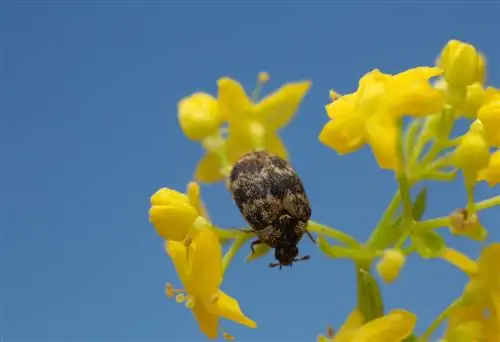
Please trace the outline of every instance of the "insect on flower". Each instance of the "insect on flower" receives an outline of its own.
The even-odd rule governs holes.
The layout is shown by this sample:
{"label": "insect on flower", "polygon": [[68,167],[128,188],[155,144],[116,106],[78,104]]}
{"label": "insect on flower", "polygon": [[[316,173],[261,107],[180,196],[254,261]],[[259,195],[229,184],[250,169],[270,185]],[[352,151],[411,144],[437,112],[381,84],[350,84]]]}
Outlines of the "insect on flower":
{"label": "insect on flower", "polygon": [[261,151],[246,153],[238,160],[232,169],[229,179],[229,189],[241,213],[251,228],[248,232],[254,232],[258,239],[252,242],[250,246],[253,254],[255,253],[254,246],[258,244],[265,244],[275,249],[275,257],[279,263],[271,263],[270,267],[292,266],[293,262],[308,260],[310,256],[297,257],[299,252],[297,245],[305,233],[315,243],[314,239],[307,229],[307,225],[311,215],[311,206],[304,189],[302,181],[287,161],[266,152]]}

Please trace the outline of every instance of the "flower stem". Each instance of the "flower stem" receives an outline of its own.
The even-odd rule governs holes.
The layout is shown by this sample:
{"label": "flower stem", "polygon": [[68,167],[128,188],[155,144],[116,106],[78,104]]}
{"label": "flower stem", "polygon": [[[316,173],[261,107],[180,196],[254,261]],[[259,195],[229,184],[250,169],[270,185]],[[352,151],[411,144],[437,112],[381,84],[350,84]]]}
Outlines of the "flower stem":
{"label": "flower stem", "polygon": [[426,342],[432,335],[435,331],[450,315],[457,307],[461,305],[462,301],[462,300],[461,296],[460,298],[456,300],[447,307],[426,330],[421,336],[420,339],[422,342]]}
{"label": "flower stem", "polygon": [[231,246],[226,253],[223,258],[222,263],[223,273],[226,271],[236,254],[251,236],[250,234],[245,234],[234,240]]}
{"label": "flower stem", "polygon": [[411,224],[412,218],[412,202],[410,192],[410,184],[404,172],[397,173],[397,178],[399,186],[399,192],[400,192],[403,204],[403,221],[406,229]]}
{"label": "flower stem", "polygon": [[336,229],[316,222],[311,220],[308,224],[308,230],[324,236],[326,236],[341,242],[348,246],[355,248],[359,248],[360,246],[356,239],[345,233],[341,231]]}
{"label": "flower stem", "polygon": [[495,206],[500,206],[500,195],[496,195],[498,196],[495,196],[486,200],[479,202],[476,203],[476,210],[478,211],[488,209]]}

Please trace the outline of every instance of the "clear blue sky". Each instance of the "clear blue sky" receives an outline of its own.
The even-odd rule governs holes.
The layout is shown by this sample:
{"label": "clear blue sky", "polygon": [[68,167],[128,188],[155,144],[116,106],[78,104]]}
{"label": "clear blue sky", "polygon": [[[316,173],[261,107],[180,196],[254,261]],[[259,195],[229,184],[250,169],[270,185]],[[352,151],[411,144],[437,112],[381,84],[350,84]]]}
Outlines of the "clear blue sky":
{"label": "clear blue sky", "polygon": [[[446,40],[456,38],[472,42],[491,60],[490,81],[500,87],[499,4],[446,2],[401,4],[274,2],[269,4],[177,3],[85,4],[83,0],[3,4],[0,12],[2,56],[0,147],[2,156],[0,209],[2,277],[2,319],[0,328],[3,341],[199,341],[204,340],[188,310],[163,296],[166,281],[180,285],[158,237],[148,222],[149,196],[162,186],[184,189],[203,150],[183,136],[177,124],[177,100],[198,90],[216,94],[216,78],[230,75],[252,90],[257,71],[271,72],[270,90],[287,81],[311,79],[314,83],[294,122],[281,133],[313,203],[313,219],[347,230],[357,238],[365,239],[393,194],[395,184],[392,173],[379,171],[368,149],[342,158],[318,142],[317,136],[327,119],[324,108],[330,87],[344,93],[354,90],[361,75],[375,67],[389,73],[433,62]],[[355,304],[355,277],[351,262],[326,259],[306,238],[300,248],[313,256],[310,261],[280,272],[266,267],[272,256],[245,266],[246,249],[236,258],[225,279],[224,290],[238,298],[245,312],[260,323],[257,331],[226,322],[223,327],[243,341],[311,341],[331,323],[338,328]],[[401,307],[417,312],[419,332],[460,292],[466,279],[462,273],[443,262],[411,257],[397,284],[382,287],[388,308]],[[243,226],[243,220],[222,185],[203,186],[203,195],[214,221],[221,226]],[[461,183],[432,186],[427,217],[445,214],[464,204],[465,194]],[[491,240],[500,241],[500,209],[492,209],[481,218],[491,230]],[[456,238],[451,244],[477,257],[479,244]],[[479,200],[500,191],[482,184],[477,190]]]}

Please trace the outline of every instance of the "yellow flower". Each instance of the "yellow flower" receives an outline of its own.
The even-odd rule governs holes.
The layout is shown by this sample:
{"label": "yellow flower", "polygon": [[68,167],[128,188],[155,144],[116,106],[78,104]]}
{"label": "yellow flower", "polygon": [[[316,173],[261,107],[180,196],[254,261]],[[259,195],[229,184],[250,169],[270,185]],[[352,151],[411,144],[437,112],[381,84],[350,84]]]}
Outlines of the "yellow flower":
{"label": "yellow flower", "polygon": [[429,82],[431,78],[441,75],[442,71],[440,68],[432,67],[417,67],[403,72],[393,76],[391,80],[387,100],[389,103],[389,110],[396,115],[426,116],[438,112],[440,112],[445,102],[445,95],[443,91],[432,86]]}
{"label": "yellow flower", "polygon": [[497,266],[500,259],[500,243],[494,243],[483,249],[478,260],[474,261],[458,251],[448,248],[443,255],[444,259],[458,267],[468,275],[470,279],[465,288],[464,297],[464,304],[452,316],[449,323],[448,331],[449,335],[467,323],[476,323],[477,333],[484,337],[486,341],[496,342],[500,341],[500,267]]}
{"label": "yellow flower", "polygon": [[428,79],[441,74],[440,68],[418,67],[395,75],[384,74],[377,69],[372,70],[361,78],[356,92],[345,96],[333,98],[332,103],[326,106],[326,110],[331,121],[326,124],[319,135],[319,140],[341,154],[351,153],[359,149],[367,143],[370,144],[380,167],[384,169],[398,170],[400,166],[397,150],[399,134],[397,120],[404,115],[423,116],[432,114],[441,110],[445,100],[444,92],[431,86]]}
{"label": "yellow flower", "polygon": [[483,123],[488,139],[489,143],[493,146],[500,147],[500,90],[492,88],[487,89],[486,98],[484,103],[478,111],[477,116]]}
{"label": "yellow flower", "polygon": [[216,133],[222,124],[223,121],[217,106],[217,100],[210,95],[202,92],[197,92],[181,100],[178,105],[178,119],[182,130],[189,139],[196,141],[200,141]]}
{"label": "yellow flower", "polygon": [[405,310],[397,309],[384,316],[364,324],[364,319],[361,313],[357,310],[353,311],[349,316],[337,334],[330,338],[323,336],[318,337],[318,342],[322,341],[337,342],[401,342],[413,332],[416,324],[416,316],[412,313]]}
{"label": "yellow flower", "polygon": [[286,149],[277,133],[282,128],[290,122],[311,85],[309,81],[286,84],[273,93],[267,96],[257,103],[253,103],[248,97],[241,84],[229,78],[225,77],[219,80],[219,99],[223,115],[228,121],[229,135],[227,145],[228,158],[232,164],[243,154],[259,146],[285,159],[288,157]]}
{"label": "yellow flower", "polygon": [[383,256],[379,262],[376,267],[378,272],[382,278],[385,282],[390,283],[394,281],[398,277],[400,272],[404,265],[406,260],[405,255],[398,249],[390,249],[385,251]]}
{"label": "yellow flower", "polygon": [[444,69],[444,76],[448,84],[455,87],[466,87],[475,82],[479,82],[484,83],[486,71],[486,62],[484,56],[475,49],[473,45],[456,40],[450,40],[443,49],[439,58],[438,65]]}
{"label": "yellow flower", "polygon": [[199,187],[197,183],[190,183],[188,186],[188,195],[184,194],[172,189],[166,188],[162,188],[155,192],[151,198],[151,206],[149,212],[149,219],[159,235],[165,239],[176,241],[183,241],[189,233],[194,233],[194,228],[203,226],[209,224],[204,217],[206,214],[203,209],[203,205],[199,197]]}
{"label": "yellow flower", "polygon": [[494,152],[490,157],[488,166],[484,169],[479,172],[478,180],[483,180],[487,182],[490,187],[500,184],[500,149]]}
{"label": "yellow flower", "polygon": [[217,338],[219,330],[219,318],[225,318],[246,326],[252,328],[257,326],[255,322],[244,315],[240,308],[238,301],[225,293],[220,288],[223,279],[222,256],[222,249],[216,234],[209,229],[200,229],[189,245],[175,241],[167,241],[165,245],[166,251],[173,261],[177,273],[184,287],[186,295],[180,295],[180,301],[185,302],[187,307],[192,310],[201,330],[208,338],[213,339]]}
{"label": "yellow flower", "polygon": [[461,105],[458,110],[458,114],[462,114],[469,119],[474,119],[477,117],[477,113],[479,109],[485,101],[486,97],[486,91],[480,82],[476,82],[467,87],[465,101]]}
{"label": "yellow flower", "polygon": [[[234,164],[243,154],[256,149],[263,149],[288,160],[288,153],[284,144],[279,136],[278,131],[290,122],[311,85],[309,81],[286,84],[257,103],[253,102],[247,95],[241,84],[231,78],[223,77],[218,82],[219,93],[218,98],[219,109],[222,116],[228,123],[228,137],[223,147],[223,151],[226,155],[230,164]],[[221,165],[219,157],[214,153],[207,153],[198,164],[195,175],[196,179],[203,182],[210,183],[222,180],[224,176],[221,172]]]}
{"label": "yellow flower", "polygon": [[478,172],[487,166],[490,158],[489,145],[485,132],[483,123],[479,120],[476,120],[471,126],[469,130],[462,138],[454,153],[455,165],[463,170],[465,175],[468,177],[477,177]]}

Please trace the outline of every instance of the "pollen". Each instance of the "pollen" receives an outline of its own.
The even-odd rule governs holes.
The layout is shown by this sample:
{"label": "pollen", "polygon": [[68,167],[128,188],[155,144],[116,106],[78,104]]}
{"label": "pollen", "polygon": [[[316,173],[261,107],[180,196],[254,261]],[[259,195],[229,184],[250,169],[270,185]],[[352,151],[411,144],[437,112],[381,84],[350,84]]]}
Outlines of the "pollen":
{"label": "pollen", "polygon": [[193,309],[195,305],[195,299],[192,297],[188,297],[188,298],[185,302],[185,307],[189,309]]}
{"label": "pollen", "polygon": [[187,299],[188,301],[188,297],[186,296],[182,293],[178,293],[175,297],[177,303],[182,303],[186,301]]}
{"label": "pollen", "polygon": [[270,80],[270,76],[268,72],[260,72],[258,75],[258,81],[260,84],[264,84],[268,82]]}

